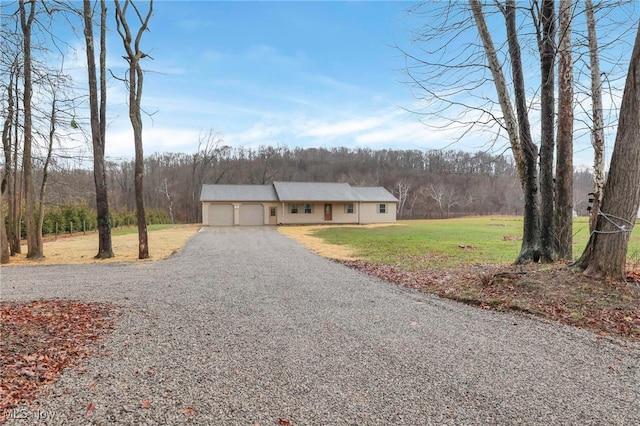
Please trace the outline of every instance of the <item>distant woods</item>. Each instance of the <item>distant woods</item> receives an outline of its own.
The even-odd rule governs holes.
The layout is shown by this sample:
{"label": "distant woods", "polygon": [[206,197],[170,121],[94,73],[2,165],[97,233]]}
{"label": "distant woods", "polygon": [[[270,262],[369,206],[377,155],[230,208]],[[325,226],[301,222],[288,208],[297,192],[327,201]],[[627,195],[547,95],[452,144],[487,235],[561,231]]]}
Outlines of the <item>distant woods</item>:
{"label": "distant woods", "polygon": [[[508,156],[456,151],[383,150],[338,148],[289,148],[285,147],[235,148],[224,145],[221,140],[208,138],[208,143],[202,143],[196,153],[157,153],[145,158],[145,204],[154,212],[164,212],[169,221],[177,223],[196,223],[201,221],[200,192],[201,184],[268,184],[274,181],[297,181],[342,182],[363,186],[383,186],[399,199],[398,217],[403,219],[444,218],[471,215],[507,214],[519,215],[523,214],[523,195],[513,160]],[[46,202],[47,208],[58,208],[65,205],[83,203],[95,209],[95,197],[92,171],[88,169],[59,167],[50,173]],[[135,211],[134,164],[132,160],[119,162],[107,161],[106,168],[109,192],[109,203],[114,211]],[[575,209],[581,214],[587,214],[588,195],[594,178],[588,171],[575,172]]]}

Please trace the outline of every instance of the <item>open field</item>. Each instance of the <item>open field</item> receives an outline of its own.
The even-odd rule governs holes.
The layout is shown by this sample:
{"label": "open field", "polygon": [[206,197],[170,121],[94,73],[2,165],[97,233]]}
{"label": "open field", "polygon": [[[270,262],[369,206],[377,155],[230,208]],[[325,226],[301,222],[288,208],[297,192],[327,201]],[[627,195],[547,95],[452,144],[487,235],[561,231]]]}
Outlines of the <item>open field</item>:
{"label": "open field", "polygon": [[[9,264],[2,266],[21,265],[80,264],[98,262],[102,263],[109,262],[138,261],[138,240],[136,227],[114,229],[112,233],[112,243],[115,257],[110,259],[94,259],[98,245],[98,232],[91,232],[86,234],[60,235],[56,237],[44,237],[44,250],[45,258],[41,260],[30,260],[26,258],[27,248],[25,244],[22,248],[22,254],[11,257]],[[201,225],[150,225],[148,229],[150,256],[150,260],[164,259],[183,247],[187,240],[198,231]]]}
{"label": "open field", "polygon": [[[473,264],[511,264],[516,258],[521,247],[522,225],[522,217],[496,216],[437,220],[399,221],[397,225],[370,229],[362,227],[316,227],[309,236],[321,239],[327,243],[336,244],[347,247],[351,256],[382,264],[401,264],[405,269],[412,270],[436,267],[448,268]],[[588,222],[586,218],[577,218],[574,222],[574,243],[573,248],[574,258],[580,256],[589,238]],[[628,254],[629,265],[640,267],[640,228],[636,227],[631,237]]]}

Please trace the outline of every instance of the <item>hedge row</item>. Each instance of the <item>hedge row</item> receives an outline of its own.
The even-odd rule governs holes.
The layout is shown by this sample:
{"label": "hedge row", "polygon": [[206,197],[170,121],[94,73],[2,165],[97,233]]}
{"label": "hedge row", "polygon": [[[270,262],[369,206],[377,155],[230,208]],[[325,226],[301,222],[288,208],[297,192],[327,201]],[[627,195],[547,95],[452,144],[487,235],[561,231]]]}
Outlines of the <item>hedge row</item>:
{"label": "hedge row", "polygon": [[[43,235],[84,232],[97,230],[97,212],[84,203],[78,203],[64,206],[57,206],[46,208],[43,223]],[[120,210],[111,212],[110,216],[112,228],[137,225],[136,211]],[[152,209],[146,211],[147,222],[149,225],[156,224],[166,224],[171,222],[168,213],[162,209]],[[23,213],[22,234],[22,238],[26,237],[26,229]]]}

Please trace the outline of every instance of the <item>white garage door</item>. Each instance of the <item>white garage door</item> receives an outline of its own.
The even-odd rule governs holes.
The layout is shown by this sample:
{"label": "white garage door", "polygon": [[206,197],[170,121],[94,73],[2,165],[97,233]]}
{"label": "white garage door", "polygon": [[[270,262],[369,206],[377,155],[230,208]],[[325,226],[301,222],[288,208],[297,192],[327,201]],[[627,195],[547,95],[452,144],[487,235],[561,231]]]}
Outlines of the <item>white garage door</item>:
{"label": "white garage door", "polygon": [[234,212],[233,205],[229,204],[212,204],[209,208],[209,216],[208,221],[210,226],[233,226],[234,222]]}
{"label": "white garage door", "polygon": [[251,226],[264,225],[264,207],[260,204],[243,204],[240,206],[239,219],[239,224],[245,226]]}

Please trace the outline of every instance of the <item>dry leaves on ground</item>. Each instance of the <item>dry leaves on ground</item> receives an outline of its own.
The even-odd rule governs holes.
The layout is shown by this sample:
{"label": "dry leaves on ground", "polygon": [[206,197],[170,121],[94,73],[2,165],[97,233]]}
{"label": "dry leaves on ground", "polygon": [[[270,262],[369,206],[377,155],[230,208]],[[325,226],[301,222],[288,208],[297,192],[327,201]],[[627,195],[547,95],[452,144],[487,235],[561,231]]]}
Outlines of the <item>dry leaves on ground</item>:
{"label": "dry leaves on ground", "polygon": [[0,326],[0,334],[2,342],[0,346],[0,363],[3,369],[3,377],[0,386],[0,423],[5,422],[12,409],[21,404],[31,404],[35,399],[38,392],[45,386],[56,382],[65,368],[78,367],[79,361],[89,356],[95,349],[95,342],[108,334],[113,327],[115,310],[111,305],[96,303],[85,303],[74,301],[50,300],[27,302],[0,302],[1,321]]}

